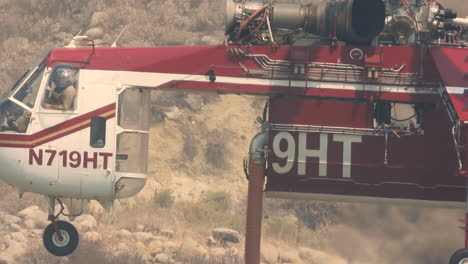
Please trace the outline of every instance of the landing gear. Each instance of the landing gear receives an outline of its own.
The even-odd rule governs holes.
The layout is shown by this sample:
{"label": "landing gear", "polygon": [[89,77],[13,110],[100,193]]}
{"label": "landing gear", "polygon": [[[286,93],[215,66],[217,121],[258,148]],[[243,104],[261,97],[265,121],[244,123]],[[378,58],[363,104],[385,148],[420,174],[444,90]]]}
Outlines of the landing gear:
{"label": "landing gear", "polygon": [[77,248],[79,241],[79,237],[77,229],[69,222],[57,220],[58,216],[63,214],[64,207],[60,200],[61,209],[59,213],[55,216],[55,198],[49,198],[49,219],[52,223],[48,225],[44,231],[43,236],[43,242],[46,249],[52,254],[56,256],[65,256],[70,254]]}
{"label": "landing gear", "polygon": [[449,264],[468,264],[468,249],[466,248],[462,249],[461,249],[455,252],[450,259]]}
{"label": "landing gear", "polygon": [[465,248],[457,250],[451,257],[449,263],[450,264],[468,264],[468,180],[467,182],[467,186],[466,191],[467,189],[467,195],[465,213],[465,218],[463,222],[463,220],[459,220],[463,223],[464,222],[464,226],[460,227],[464,231],[465,235]]}
{"label": "landing gear", "polygon": [[65,256],[70,254],[77,248],[79,241],[79,237],[78,233],[76,229],[73,225],[68,222],[64,221],[55,221],[55,222],[47,226],[43,234],[43,242],[46,249],[52,254],[56,256]]}

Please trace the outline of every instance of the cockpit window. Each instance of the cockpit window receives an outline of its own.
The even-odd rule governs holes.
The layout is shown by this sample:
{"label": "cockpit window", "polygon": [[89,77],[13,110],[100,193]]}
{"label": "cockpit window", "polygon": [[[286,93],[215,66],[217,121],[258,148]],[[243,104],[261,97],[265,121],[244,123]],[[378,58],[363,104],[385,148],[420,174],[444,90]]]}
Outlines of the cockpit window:
{"label": "cockpit window", "polygon": [[3,95],[0,100],[0,132],[4,131],[9,132],[25,133],[29,125],[31,117],[31,109],[34,107],[36,99],[43,77],[47,62],[43,60],[40,65],[36,66],[25,72],[19,80],[15,84],[11,90]]}
{"label": "cockpit window", "polygon": [[14,92],[18,90],[20,84],[22,84],[26,78],[30,73],[31,70],[30,69],[23,73],[23,74],[15,83],[12,88],[4,93],[3,93],[1,98],[4,99],[9,97],[14,94]]}
{"label": "cockpit window", "polygon": [[35,104],[36,99],[40,86],[46,65],[46,63],[43,63],[32,73],[28,79],[14,95],[14,98],[28,106],[28,107],[33,108]]}
{"label": "cockpit window", "polygon": [[77,85],[79,69],[72,65],[68,65],[64,64],[63,65],[59,65],[54,68],[48,83],[47,89],[43,100],[42,106],[46,109],[68,111],[75,109],[75,104],[77,92]]}
{"label": "cockpit window", "polygon": [[7,99],[0,102],[0,132],[5,131],[12,131],[14,132],[25,133],[27,130],[31,116],[31,112],[21,107],[17,104]]}
{"label": "cockpit window", "polygon": [[2,94],[1,99],[2,100],[6,99],[11,96],[16,92],[19,91],[17,90],[21,87],[20,85],[31,75],[31,71],[34,69],[29,69],[17,80],[11,89]]}
{"label": "cockpit window", "polygon": [[[39,71],[44,69],[40,67],[44,67],[47,63],[44,59],[44,56],[42,56],[29,69],[22,74],[20,78],[16,81],[12,88],[1,95],[0,100],[2,102],[9,97],[13,96],[23,85],[23,83],[39,70]],[[45,56],[45,57],[49,57],[47,56],[49,55]]]}

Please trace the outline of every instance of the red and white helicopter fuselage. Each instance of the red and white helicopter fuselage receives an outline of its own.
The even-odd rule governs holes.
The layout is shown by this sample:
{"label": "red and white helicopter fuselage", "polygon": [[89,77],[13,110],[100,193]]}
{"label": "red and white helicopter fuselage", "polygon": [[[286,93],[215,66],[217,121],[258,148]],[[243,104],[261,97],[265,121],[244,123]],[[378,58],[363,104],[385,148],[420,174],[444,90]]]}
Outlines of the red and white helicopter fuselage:
{"label": "red and white helicopter fuselage", "polygon": [[[262,130],[252,141],[245,169],[249,177],[249,204],[246,235],[255,237],[246,244],[246,263],[259,263],[259,242],[250,242],[260,238],[261,205],[265,175],[267,180],[265,192],[273,196],[354,201],[385,202],[461,208],[466,200],[466,185],[468,173],[468,77],[468,50],[461,46],[410,45],[402,46],[337,45],[336,38],[331,38],[331,45],[294,46],[288,45],[222,45],[216,46],[131,48],[95,47],[91,40],[78,39],[88,43],[90,47],[53,49],[19,80],[12,89],[0,99],[0,178],[23,192],[33,192],[49,196],[51,225],[44,232],[44,242],[47,249],[55,255],[67,255],[76,248],[79,239],[76,230],[64,221],[55,221],[54,206],[55,199],[70,198],[99,201],[109,207],[115,199],[131,197],[143,188],[147,178],[148,142],[151,90],[158,89],[260,95],[268,97],[262,121]],[[251,5],[228,1],[227,29],[235,27],[230,37],[241,41],[252,36],[252,41],[267,41],[269,32],[273,43],[271,27],[298,26],[293,11],[308,16],[302,27],[313,32],[313,19],[338,19],[334,35],[356,43],[368,43],[382,29],[373,27],[373,22],[384,22],[385,6],[378,1],[354,0],[335,6],[324,0],[324,8],[347,10],[344,22],[328,13],[312,17],[314,6],[260,4],[256,2]],[[72,107],[50,107],[51,94],[55,93],[54,73],[65,70],[73,79],[69,84],[74,91]],[[361,7],[368,5],[379,11],[368,15],[369,20],[363,24]],[[258,28],[247,35],[242,35],[248,23],[258,23]],[[260,27],[265,32],[260,40],[254,35]],[[290,20],[280,20],[281,14]],[[317,28],[317,35],[324,33]]]}

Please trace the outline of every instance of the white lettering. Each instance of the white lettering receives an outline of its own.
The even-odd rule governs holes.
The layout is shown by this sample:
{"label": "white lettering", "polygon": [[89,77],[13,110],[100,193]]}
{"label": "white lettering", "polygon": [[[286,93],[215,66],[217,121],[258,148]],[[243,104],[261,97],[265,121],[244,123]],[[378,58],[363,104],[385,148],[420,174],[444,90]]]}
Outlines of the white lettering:
{"label": "white lettering", "polygon": [[298,158],[298,175],[302,176],[306,175],[306,162],[308,157],[315,157],[319,158],[319,176],[326,177],[327,173],[327,161],[328,139],[328,134],[320,134],[320,144],[319,149],[307,149],[307,133],[301,132],[299,135],[299,141],[298,145],[299,149]]}
{"label": "white lettering", "polygon": [[[295,141],[293,137],[290,133],[286,132],[280,132],[274,137],[273,144],[273,151],[278,158],[287,159],[285,164],[286,165],[282,166],[278,163],[274,163],[272,164],[274,171],[280,174],[285,174],[289,172],[292,168],[294,164],[295,158],[295,154],[296,146]],[[287,144],[287,147],[285,151],[282,151],[280,147],[282,140],[286,140]]]}
{"label": "white lettering", "polygon": [[362,141],[362,136],[356,135],[341,135],[335,134],[332,139],[336,142],[342,142],[343,144],[343,170],[342,174],[344,178],[350,178],[351,176],[351,156],[352,152],[351,151],[351,147],[352,143],[361,143]]}
{"label": "white lettering", "polygon": [[[328,134],[320,134],[320,137],[318,149],[308,149],[307,147],[308,133],[302,132],[298,133],[297,152],[298,152],[296,161],[296,142],[292,134],[288,132],[280,132],[274,136],[272,149],[276,157],[280,159],[285,159],[284,165],[280,165],[284,162],[276,162],[272,163],[272,167],[275,172],[279,174],[286,174],[290,172],[293,167],[295,162],[297,162],[299,176],[305,176],[307,172],[307,158],[318,158],[318,177],[327,177],[327,166],[328,144]],[[362,143],[362,136],[356,135],[345,135],[333,134],[333,142],[341,142],[343,145],[342,178],[351,178],[352,158],[352,143]],[[283,150],[281,149],[281,145],[283,145]]]}

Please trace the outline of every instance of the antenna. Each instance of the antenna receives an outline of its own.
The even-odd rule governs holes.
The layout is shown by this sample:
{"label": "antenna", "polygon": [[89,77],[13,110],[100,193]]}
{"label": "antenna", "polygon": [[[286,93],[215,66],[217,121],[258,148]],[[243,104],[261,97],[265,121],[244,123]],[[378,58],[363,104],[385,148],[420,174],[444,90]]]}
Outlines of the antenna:
{"label": "antenna", "polygon": [[118,40],[125,31],[126,30],[128,25],[124,26],[124,27],[120,33],[112,44],[111,47],[117,47],[117,42]]}

